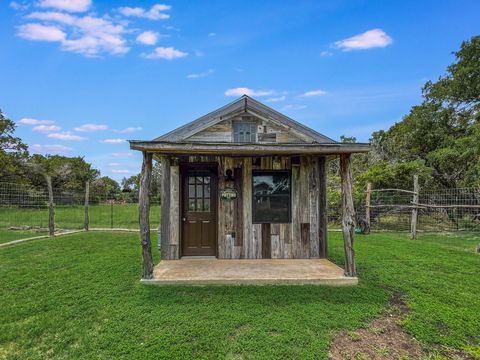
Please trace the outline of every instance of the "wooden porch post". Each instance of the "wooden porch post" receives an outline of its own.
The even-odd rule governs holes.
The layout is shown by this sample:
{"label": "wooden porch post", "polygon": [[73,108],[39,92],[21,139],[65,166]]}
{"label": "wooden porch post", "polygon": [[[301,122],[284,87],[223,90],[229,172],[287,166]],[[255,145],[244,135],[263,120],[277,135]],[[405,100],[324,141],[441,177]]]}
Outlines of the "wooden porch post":
{"label": "wooden porch post", "polygon": [[345,257],[345,275],[352,277],[356,276],[356,272],[354,248],[354,236],[355,226],[353,196],[353,184],[351,166],[351,154],[340,154],[340,167],[342,196],[342,228],[344,241]]}
{"label": "wooden porch post", "polygon": [[142,247],[143,265],[143,279],[153,279],[153,261],[151,249],[149,216],[150,210],[150,200],[149,196],[151,179],[152,165],[152,154],[144,151],[143,154],[143,160],[140,183],[139,196],[139,223],[141,243]]}

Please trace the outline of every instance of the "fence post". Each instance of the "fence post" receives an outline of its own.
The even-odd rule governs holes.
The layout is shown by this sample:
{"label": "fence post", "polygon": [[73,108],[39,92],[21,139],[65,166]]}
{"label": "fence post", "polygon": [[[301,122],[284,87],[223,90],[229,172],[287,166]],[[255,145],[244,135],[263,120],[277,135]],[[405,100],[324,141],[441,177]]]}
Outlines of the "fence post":
{"label": "fence post", "polygon": [[55,209],[53,195],[51,176],[47,175],[46,174],[46,179],[48,191],[49,203],[49,236],[53,236],[55,232]]}
{"label": "fence post", "polygon": [[411,239],[416,239],[417,237],[417,228],[418,210],[419,194],[419,190],[418,175],[414,175],[413,179],[414,183],[413,192],[414,190],[413,197],[413,202],[412,200],[413,205],[411,219]]}
{"label": "fence post", "polygon": [[86,181],[85,186],[85,193],[84,212],[84,230],[87,231],[89,230],[89,181]]}
{"label": "fence post", "polygon": [[365,219],[368,226],[370,229],[370,220],[371,222],[370,216],[371,196],[372,186],[371,182],[368,182],[367,185],[366,195],[365,204]]}

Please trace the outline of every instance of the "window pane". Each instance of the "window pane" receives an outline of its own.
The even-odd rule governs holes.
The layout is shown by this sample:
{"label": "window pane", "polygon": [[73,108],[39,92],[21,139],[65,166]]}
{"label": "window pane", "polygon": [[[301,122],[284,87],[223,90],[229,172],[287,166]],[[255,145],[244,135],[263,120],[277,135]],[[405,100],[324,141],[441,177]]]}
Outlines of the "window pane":
{"label": "window pane", "polygon": [[290,204],[291,200],[290,193],[290,173],[286,171],[253,171],[253,221],[257,223],[285,223],[290,221]]}
{"label": "window pane", "polygon": [[197,185],[196,188],[196,197],[203,197],[203,185]]}
{"label": "window pane", "polygon": [[195,199],[189,199],[189,205],[188,207],[189,211],[195,211]]}
{"label": "window pane", "polygon": [[204,191],[204,198],[209,198],[210,196],[210,186],[208,183],[206,186],[205,184]]}
{"label": "window pane", "polygon": [[210,201],[209,199],[205,199],[204,202],[204,206],[203,210],[208,212],[209,210],[210,212]]}
{"label": "window pane", "polygon": [[290,181],[288,173],[283,172],[276,174],[262,174],[254,175],[253,182],[254,191],[254,195],[259,195],[282,194],[289,194],[290,190]]}
{"label": "window pane", "polygon": [[256,133],[257,127],[255,123],[247,122],[233,122],[233,134],[234,142],[247,143],[256,141]]}
{"label": "window pane", "polygon": [[267,196],[255,197],[254,201],[255,201],[253,217],[255,222],[259,222],[270,223],[270,222],[277,223],[281,222],[286,223],[290,221],[289,217],[290,197],[281,195],[283,196]]}
{"label": "window pane", "polygon": [[189,184],[195,184],[195,177],[193,176],[189,176],[188,180],[189,178]]}
{"label": "window pane", "polygon": [[190,198],[194,198],[195,196],[195,185],[189,185],[189,196]]}
{"label": "window pane", "polygon": [[198,211],[202,211],[203,207],[203,200],[201,199],[197,199],[197,206],[196,210]]}

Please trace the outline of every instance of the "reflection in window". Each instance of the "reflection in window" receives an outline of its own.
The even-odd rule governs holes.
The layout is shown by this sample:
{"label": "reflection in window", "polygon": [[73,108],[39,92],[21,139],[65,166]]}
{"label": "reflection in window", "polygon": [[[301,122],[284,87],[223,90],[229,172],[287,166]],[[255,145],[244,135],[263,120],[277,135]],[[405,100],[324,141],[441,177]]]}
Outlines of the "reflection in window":
{"label": "reflection in window", "polygon": [[210,176],[188,176],[188,210],[196,212],[206,212],[210,211]]}
{"label": "reflection in window", "polygon": [[290,188],[290,173],[287,171],[253,171],[253,223],[286,223],[290,222],[290,205],[291,201]]}

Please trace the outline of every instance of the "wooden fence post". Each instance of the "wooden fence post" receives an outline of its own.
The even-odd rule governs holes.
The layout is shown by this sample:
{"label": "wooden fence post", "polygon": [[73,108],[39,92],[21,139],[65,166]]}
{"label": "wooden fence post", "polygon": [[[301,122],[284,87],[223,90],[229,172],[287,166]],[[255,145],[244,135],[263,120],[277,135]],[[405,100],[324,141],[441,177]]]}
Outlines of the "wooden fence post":
{"label": "wooden fence post", "polygon": [[365,204],[365,219],[367,223],[369,228],[370,228],[371,220],[370,215],[371,217],[370,205],[371,207],[371,198],[372,186],[371,182],[368,182],[367,185],[366,195]]}
{"label": "wooden fence post", "polygon": [[84,212],[84,230],[87,231],[89,230],[89,181],[86,181],[85,186],[85,193]]}
{"label": "wooden fence post", "polygon": [[419,190],[418,175],[414,175],[413,180],[414,184],[413,192],[414,190],[413,197],[413,202],[412,200],[413,205],[411,219],[411,239],[416,239],[417,237],[417,226],[418,212],[419,194]]}
{"label": "wooden fence post", "polygon": [[52,236],[55,234],[55,209],[53,195],[51,176],[47,175],[45,177],[46,179],[48,191],[49,205],[49,235]]}
{"label": "wooden fence post", "polygon": [[143,264],[143,279],[153,279],[153,261],[151,249],[150,230],[150,224],[149,220],[150,210],[150,198],[149,198],[152,168],[152,154],[144,151],[143,154],[143,161],[141,173],[139,195],[139,225],[142,250]]}
{"label": "wooden fence post", "polygon": [[345,258],[345,275],[351,277],[356,277],[356,271],[354,247],[354,236],[355,226],[353,196],[353,184],[351,166],[351,154],[340,154],[340,161],[341,186],[342,192],[342,229],[344,242]]}

